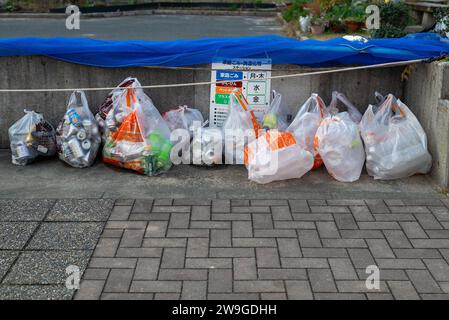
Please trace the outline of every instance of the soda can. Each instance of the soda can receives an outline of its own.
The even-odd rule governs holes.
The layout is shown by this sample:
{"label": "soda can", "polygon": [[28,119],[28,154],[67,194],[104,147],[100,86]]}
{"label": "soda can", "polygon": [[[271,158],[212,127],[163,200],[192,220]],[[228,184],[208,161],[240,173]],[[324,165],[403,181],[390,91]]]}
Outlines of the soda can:
{"label": "soda can", "polygon": [[84,129],[88,135],[90,135],[92,131],[93,126],[93,122],[89,119],[85,119],[87,120],[83,120],[82,123]]}
{"label": "soda can", "polygon": [[78,159],[83,157],[84,155],[84,153],[81,147],[79,142],[76,138],[72,138],[68,143],[68,145],[70,148],[72,152],[75,159]]}
{"label": "soda can", "polygon": [[81,124],[81,118],[78,113],[77,113],[75,109],[70,109],[67,111],[67,115],[71,124],[73,124],[75,126],[80,126]]}
{"label": "soda can", "polygon": [[91,148],[91,142],[88,140],[84,140],[81,145],[83,146],[81,147],[85,150],[90,150]]}
{"label": "soda can", "polygon": [[87,136],[86,130],[82,129],[80,129],[77,134],[77,139],[81,141],[82,141],[86,140]]}
{"label": "soda can", "polygon": [[77,127],[73,126],[75,125],[70,125],[66,136],[64,137],[68,138],[68,137],[76,135],[78,131]]}

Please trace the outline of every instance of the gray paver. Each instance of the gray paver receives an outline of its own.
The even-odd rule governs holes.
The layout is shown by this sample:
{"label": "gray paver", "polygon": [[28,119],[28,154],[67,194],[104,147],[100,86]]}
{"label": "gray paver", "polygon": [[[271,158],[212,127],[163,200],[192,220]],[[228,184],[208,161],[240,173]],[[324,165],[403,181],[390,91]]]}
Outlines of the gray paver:
{"label": "gray paver", "polygon": [[26,244],[35,230],[38,226],[38,223],[32,222],[1,222],[0,235],[0,251],[5,249],[10,250],[18,249],[19,250],[23,248]]}
{"label": "gray paver", "polygon": [[58,200],[53,207],[46,219],[49,221],[107,221],[114,204],[114,200],[108,199],[84,199],[82,200]]}
{"label": "gray paver", "polygon": [[53,205],[55,201],[53,200],[46,200],[34,199],[32,200],[0,200],[0,221],[42,221],[49,210]]}

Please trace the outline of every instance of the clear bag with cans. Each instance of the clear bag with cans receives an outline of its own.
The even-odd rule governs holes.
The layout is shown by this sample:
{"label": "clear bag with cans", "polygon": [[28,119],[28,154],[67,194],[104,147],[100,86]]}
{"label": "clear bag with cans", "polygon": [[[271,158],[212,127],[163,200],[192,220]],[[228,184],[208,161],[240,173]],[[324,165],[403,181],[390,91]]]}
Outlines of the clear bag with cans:
{"label": "clear bag with cans", "polygon": [[96,158],[98,150],[101,144],[101,135],[99,131],[98,124],[89,108],[87,99],[83,91],[74,91],[70,97],[66,113],[63,119],[58,126],[56,138],[57,139],[58,153],[60,159],[69,165],[76,168],[84,168],[92,166]]}
{"label": "clear bag with cans", "polygon": [[55,131],[52,125],[44,119],[42,114],[32,111],[24,110],[25,115],[9,128],[9,135],[12,158],[12,164],[24,166],[29,164],[35,160],[38,156],[49,157],[56,156],[56,148]]}

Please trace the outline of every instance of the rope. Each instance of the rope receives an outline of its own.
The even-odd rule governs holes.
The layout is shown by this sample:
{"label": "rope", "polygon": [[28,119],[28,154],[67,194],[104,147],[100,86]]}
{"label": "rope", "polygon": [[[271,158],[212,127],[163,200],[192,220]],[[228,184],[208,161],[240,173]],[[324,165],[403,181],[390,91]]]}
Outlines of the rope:
{"label": "rope", "polygon": [[[369,69],[385,67],[390,67],[413,64],[425,61],[428,59],[417,59],[415,60],[410,60],[406,61],[385,63],[365,66],[350,67],[344,68],[303,73],[289,74],[268,77],[264,80],[270,80],[301,77],[312,76],[325,74],[345,72],[365,69]],[[116,87],[100,87],[98,88],[62,88],[40,89],[0,89],[0,93],[18,93],[59,92],[88,91],[110,91],[116,89]],[[230,82],[228,79],[223,81],[214,81],[204,82],[184,83],[170,84],[152,85],[136,87],[136,88],[147,89],[173,88],[210,85]],[[246,82],[251,81],[250,79],[240,80],[238,81]]]}

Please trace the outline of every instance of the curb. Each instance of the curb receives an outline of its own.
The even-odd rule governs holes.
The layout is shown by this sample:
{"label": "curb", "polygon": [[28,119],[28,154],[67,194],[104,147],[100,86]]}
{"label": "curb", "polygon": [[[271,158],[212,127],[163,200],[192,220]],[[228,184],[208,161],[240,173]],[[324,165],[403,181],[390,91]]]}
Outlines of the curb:
{"label": "curb", "polygon": [[[84,18],[106,18],[130,16],[159,15],[208,15],[221,16],[225,15],[230,16],[249,16],[272,17],[276,17],[278,13],[277,11],[233,10],[224,10],[192,9],[156,9],[154,10],[124,11],[114,12],[85,13],[81,15]],[[0,19],[19,19],[17,18],[26,19],[63,19],[67,18],[67,14],[55,13],[0,13]]]}

